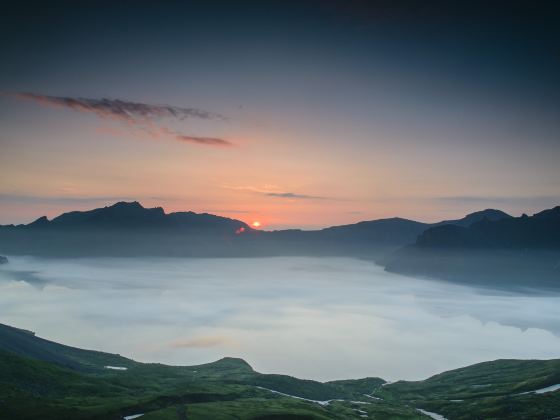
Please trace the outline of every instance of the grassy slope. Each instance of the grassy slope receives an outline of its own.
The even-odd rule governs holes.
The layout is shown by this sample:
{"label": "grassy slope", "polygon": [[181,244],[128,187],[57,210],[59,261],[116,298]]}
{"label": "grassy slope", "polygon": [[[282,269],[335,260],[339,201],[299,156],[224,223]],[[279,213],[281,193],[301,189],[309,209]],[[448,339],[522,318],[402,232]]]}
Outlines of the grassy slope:
{"label": "grassy slope", "polygon": [[[560,383],[560,360],[542,361],[503,360],[483,363],[443,373],[423,381],[413,382],[402,381],[384,386],[384,380],[377,378],[325,382],[303,380],[283,375],[267,375],[256,372],[242,359],[228,358],[204,365],[179,367],[138,363],[120,356],[72,348],[41,339],[23,331],[0,324],[0,418],[5,419],[120,419],[125,415],[146,413],[143,419],[281,419],[338,419],[359,418],[366,415],[371,418],[394,419],[426,418],[414,409],[420,408],[445,415],[448,419],[505,418],[551,419],[560,413],[560,391],[539,395],[522,393]],[[312,400],[344,399],[324,405],[271,392],[260,387]],[[119,371],[104,369],[105,365],[126,366],[129,370]],[[365,394],[371,394],[383,400],[368,398]]]}
{"label": "grassy slope", "polygon": [[90,372],[102,369],[106,365],[129,367],[138,364],[130,359],[114,354],[80,349],[64,345],[40,338],[28,331],[0,324],[0,350],[11,352],[16,354],[34,359],[46,361],[62,366],[77,370]]}
{"label": "grassy slope", "polygon": [[560,360],[498,360],[491,362],[486,362],[436,375],[424,381],[412,382],[401,381],[379,388],[375,395],[388,400],[408,404],[441,414],[451,419],[467,419],[484,418],[515,419],[519,418],[546,419],[560,415],[560,391],[543,394],[521,394],[560,383]]}
{"label": "grassy slope", "polygon": [[[171,367],[159,365],[138,366],[127,371],[109,371],[104,374],[87,374],[75,371],[46,362],[35,360],[0,351],[0,418],[11,419],[65,419],[119,419],[126,414],[149,413],[144,418],[164,419],[203,418],[223,419],[234,418],[295,418],[332,419],[359,418],[358,409],[379,413],[386,412],[398,414],[393,418],[420,418],[413,410],[400,408],[394,403],[381,403],[377,406],[341,401],[324,407],[313,402],[287,397],[246,384],[246,365],[237,359],[228,359],[211,364],[193,367]],[[302,381],[305,385],[310,381]]]}
{"label": "grassy slope", "polygon": [[[145,417],[177,419],[190,418],[248,418],[360,418],[358,410],[367,404],[334,403],[325,407],[312,402],[280,395],[261,388],[268,388],[291,395],[317,400],[325,400],[337,398],[359,399],[362,389],[374,390],[367,385],[378,385],[384,381],[377,378],[336,383],[323,383],[280,375],[268,375],[255,372],[243,359],[227,358],[203,365],[178,367],[159,364],[143,364],[115,355],[78,349],[45,340],[19,329],[0,325],[0,418],[85,419],[120,419],[124,415],[148,413]],[[412,410],[399,408],[390,403],[380,408],[381,412],[393,410],[398,413],[418,417]],[[127,367],[126,371],[105,370],[106,365]]]}

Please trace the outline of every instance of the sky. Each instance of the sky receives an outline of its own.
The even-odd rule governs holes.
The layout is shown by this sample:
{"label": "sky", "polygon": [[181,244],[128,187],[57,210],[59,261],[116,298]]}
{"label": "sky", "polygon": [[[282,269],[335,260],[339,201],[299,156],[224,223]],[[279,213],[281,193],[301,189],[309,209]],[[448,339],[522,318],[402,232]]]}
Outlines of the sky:
{"label": "sky", "polygon": [[483,208],[498,208],[517,216],[560,204],[560,53],[559,12],[553,2],[517,1],[334,1],[204,2],[90,1],[47,1],[7,7],[0,17],[0,223],[27,223],[44,214],[51,217],[70,210],[88,209],[134,199],[146,206],[162,206],[167,212],[185,210],[213,213],[249,222],[260,221],[264,229],[313,228],[395,216],[427,221],[456,218]]}

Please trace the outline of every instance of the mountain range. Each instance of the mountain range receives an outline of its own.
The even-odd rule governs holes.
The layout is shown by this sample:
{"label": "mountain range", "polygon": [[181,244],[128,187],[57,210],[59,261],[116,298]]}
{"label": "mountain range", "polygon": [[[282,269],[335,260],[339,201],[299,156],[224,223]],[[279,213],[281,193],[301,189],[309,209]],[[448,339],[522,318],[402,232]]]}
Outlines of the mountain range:
{"label": "mountain range", "polygon": [[161,207],[145,208],[137,202],[120,202],[113,205],[88,211],[75,211],[63,214],[50,220],[43,216],[30,224],[0,226],[0,253],[8,255],[33,255],[53,257],[140,256],[193,257],[319,256],[344,256],[371,259],[385,266],[388,271],[460,282],[505,287],[535,287],[553,289],[560,289],[560,206],[529,216],[513,217],[499,210],[488,209],[469,214],[463,218],[430,224],[399,218],[380,219],[314,230],[287,230],[267,231],[254,229],[242,221],[205,213],[183,212],[166,213]]}
{"label": "mountain range", "polygon": [[[10,225],[0,226],[0,252],[11,254],[70,256],[75,253],[90,255],[132,255],[136,252],[140,255],[196,255],[201,256],[248,255],[351,255],[370,256],[414,242],[418,235],[432,227],[444,225],[468,226],[482,220],[496,220],[512,217],[498,210],[486,210],[470,214],[461,219],[430,224],[399,218],[381,219],[331,227],[319,230],[290,230],[264,231],[253,229],[242,221],[205,213],[177,212],[166,214],[161,207],[145,208],[137,202],[120,202],[113,205],[88,211],[72,211],[49,220],[44,216],[27,225]],[[130,236],[141,241],[129,242]]]}
{"label": "mountain range", "polygon": [[206,213],[199,214],[192,212],[176,212],[168,214],[160,207],[146,208],[137,202],[118,202],[113,205],[86,211],[74,211],[62,214],[50,220],[44,215],[30,224],[15,226],[11,225],[2,227],[5,228],[63,230],[119,230],[142,229],[150,230],[157,229],[163,230],[167,229],[180,230],[184,232],[202,231],[207,234],[234,232],[239,228],[250,229],[248,225],[241,221],[213,215]]}
{"label": "mountain range", "polygon": [[489,285],[510,289],[539,289],[560,290],[560,206],[530,216],[524,215],[517,218],[509,217],[493,220],[486,218],[468,226],[448,224],[433,227],[420,234],[414,244],[402,248],[393,253],[384,260],[385,267],[389,271],[418,276],[424,276],[468,284]]}

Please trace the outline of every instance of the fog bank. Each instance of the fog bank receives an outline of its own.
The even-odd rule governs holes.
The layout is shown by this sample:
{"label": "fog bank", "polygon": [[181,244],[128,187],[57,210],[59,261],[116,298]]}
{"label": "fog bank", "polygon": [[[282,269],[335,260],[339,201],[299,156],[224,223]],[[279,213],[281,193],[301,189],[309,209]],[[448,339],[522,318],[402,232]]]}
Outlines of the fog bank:
{"label": "fog bank", "polygon": [[387,379],[422,379],[439,372],[482,361],[500,358],[560,358],[560,296],[509,294],[411,278],[388,273],[369,262],[346,258],[175,259],[91,259],[57,260],[11,257],[10,263],[0,268],[0,322],[35,331],[39,336],[74,346],[117,353],[142,361],[154,361],[172,364],[198,364],[229,356],[243,357],[258,371],[323,380],[377,376]]}

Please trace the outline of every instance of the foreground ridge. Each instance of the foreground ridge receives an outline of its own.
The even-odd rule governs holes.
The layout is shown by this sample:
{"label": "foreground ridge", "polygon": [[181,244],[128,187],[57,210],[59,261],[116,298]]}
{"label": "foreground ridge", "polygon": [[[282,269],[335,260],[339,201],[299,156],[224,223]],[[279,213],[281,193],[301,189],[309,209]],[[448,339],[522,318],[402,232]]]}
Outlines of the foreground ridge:
{"label": "foreground ridge", "polygon": [[361,418],[428,419],[525,418],[546,419],[556,415],[560,406],[560,360],[499,360],[482,363],[442,373],[422,381],[399,381],[391,384],[379,378],[370,378],[320,382],[283,375],[257,373],[242,359],[227,357],[214,362],[195,366],[172,366],[138,362],[119,355],[70,347],[37,337],[33,332],[0,324],[0,418],[85,419],[184,419],[225,418],[260,419],[280,418],[293,419],[336,419]]}

